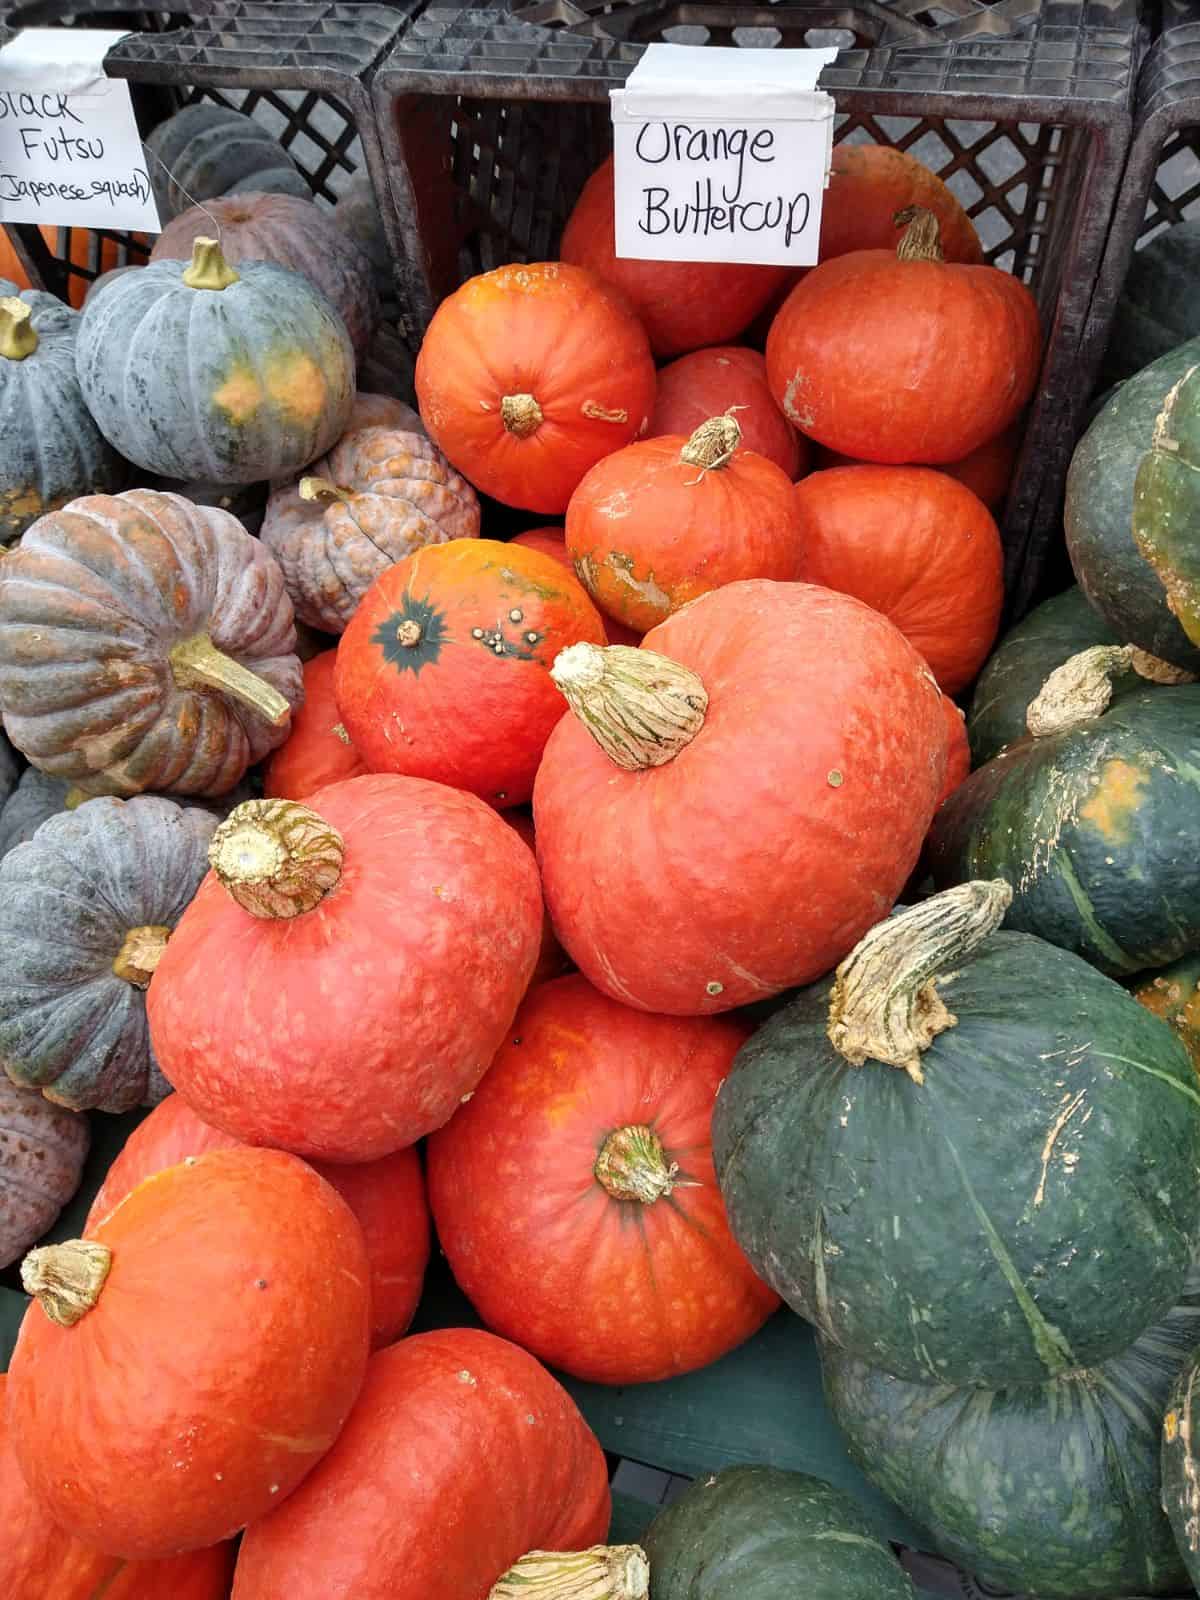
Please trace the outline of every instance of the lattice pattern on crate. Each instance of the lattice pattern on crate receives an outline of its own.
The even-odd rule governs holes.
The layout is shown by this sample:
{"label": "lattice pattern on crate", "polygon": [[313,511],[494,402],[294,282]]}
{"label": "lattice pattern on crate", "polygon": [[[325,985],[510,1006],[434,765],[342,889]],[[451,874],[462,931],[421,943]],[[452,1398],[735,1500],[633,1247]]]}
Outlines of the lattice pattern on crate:
{"label": "lattice pattern on crate", "polygon": [[[1163,142],[1139,233],[1139,248],[1164,229],[1186,219],[1200,217],[1200,21],[1188,21],[1165,30],[1150,57],[1139,92],[1139,119],[1143,127]],[[1179,13],[1165,0],[1164,18]]]}

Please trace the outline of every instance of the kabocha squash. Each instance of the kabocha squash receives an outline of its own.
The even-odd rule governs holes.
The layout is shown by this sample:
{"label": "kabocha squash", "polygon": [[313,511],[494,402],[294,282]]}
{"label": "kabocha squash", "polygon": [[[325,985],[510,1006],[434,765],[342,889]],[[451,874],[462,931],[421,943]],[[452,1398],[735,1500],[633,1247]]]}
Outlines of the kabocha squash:
{"label": "kabocha squash", "polygon": [[765,358],[756,351],[733,346],[720,346],[689,353],[659,371],[657,396],[648,431],[650,439],[672,434],[689,436],[708,419],[732,411],[741,430],[741,446],[775,463],[792,481],[801,476],[808,458],[808,442],[800,437],[776,403],[768,387]]}
{"label": "kabocha squash", "polygon": [[800,519],[797,543],[800,579],[855,596],[889,618],[925,658],[944,693],[958,693],[974,680],[995,639],[1003,603],[1003,552],[998,529],[986,506],[971,491],[943,473],[920,468],[863,465],[817,472],[796,486],[793,492]]}
{"label": "kabocha squash", "polygon": [[[560,527],[543,527],[524,531],[511,539],[511,544],[537,550],[550,556],[574,575],[574,565],[567,550],[564,529]],[[627,644],[635,647],[640,644],[641,635],[610,616],[600,613],[608,644]]]}
{"label": "kabocha squash", "polygon": [[89,1146],[89,1125],[86,1118],[51,1104],[36,1090],[20,1087],[0,1077],[0,1268],[9,1266],[47,1231],[78,1188]]}
{"label": "kabocha squash", "polygon": [[176,930],[148,995],[153,1046],[170,1081],[204,1120],[251,1143],[267,1143],[323,1159],[368,1162],[407,1146],[446,1121],[483,1075],[524,995],[537,958],[543,920],[536,865],[524,843],[480,801],[445,786],[389,775],[368,775],[332,785],[310,797],[311,809],[289,801],[248,802],[221,825],[211,848],[213,868]]}
{"label": "kabocha squash", "polygon": [[0,566],[0,704],[9,736],[35,765],[90,792],[136,793],[148,789],[214,796],[230,791],[253,764],[286,739],[292,708],[301,703],[302,685],[292,612],[279,567],[269,553],[223,510],[195,507],[177,495],[132,489],[116,497],[86,497],[39,520]]}
{"label": "kabocha squash", "polygon": [[197,238],[190,264],[165,259],[117,279],[82,310],[76,343],[76,370],[85,403],[110,444],[137,467],[171,478],[234,484],[290,476],[327,451],[346,429],[354,390],[354,354],[345,326],[324,295],[298,274],[268,262],[243,262],[239,272],[229,265],[213,238]]}
{"label": "kabocha squash", "polygon": [[31,1494],[9,1444],[4,1402],[8,1378],[0,1373],[0,1524],[4,1526],[5,1583],[12,1600],[226,1600],[233,1571],[234,1548],[227,1544],[161,1561],[128,1563],[86,1547],[52,1521]]}
{"label": "kabocha squash", "polygon": [[905,227],[897,251],[858,251],[817,265],[794,289],[772,325],[766,352],[769,386],[788,418],[805,434],[833,450],[865,462],[933,464],[958,461],[1012,424],[1033,393],[1040,362],[1040,333],[1035,302],[1023,283],[996,268],[944,262],[936,217],[925,209],[898,214]]}
{"label": "kabocha squash", "polygon": [[476,488],[506,504],[546,514],[561,514],[582,477],[595,462],[642,434],[653,408],[656,378],[646,335],[622,298],[592,274],[562,263],[505,266],[471,279],[439,306],[425,335],[416,368],[416,390],[422,421],[449,460]]}
{"label": "kabocha squash", "polygon": [[1178,1040],[1119,987],[1070,954],[1024,934],[994,934],[1011,897],[1003,882],[974,882],[935,897],[876,926],[830,979],[802,992],[744,1046],[717,1102],[712,1126],[716,1168],[734,1234],[760,1274],[834,1345],[881,1370],[919,1382],[995,1387],[1040,1383],[1121,1353],[1177,1303],[1200,1233],[1200,1102],[1192,1066]]}
{"label": "kabocha squash", "polygon": [[[507,1600],[527,1590],[494,1586],[527,1552],[584,1550],[606,1536],[611,1503],[603,1452],[568,1395],[530,1355],[484,1331],[452,1329],[412,1337],[372,1357],[361,1398],[331,1453],[290,1500],[252,1528],[243,1541],[235,1574],[233,1600],[325,1600],[340,1590],[360,1600],[428,1600],[434,1593],[463,1600]],[[613,1600],[634,1600],[645,1593],[644,1580],[639,1589],[534,1587],[529,1593],[613,1595]]]}
{"label": "kabocha squash", "polygon": [[721,1012],[823,974],[891,906],[914,865],[945,776],[946,740],[941,698],[925,664],[891,624],[858,602],[810,585],[736,583],[699,599],[650,633],[641,650],[578,648],[558,658],[553,675],[576,714],[562,720],[548,742],[535,786],[534,810],[545,896],[558,935],[578,967],[602,993],[640,1009],[680,1016]]}
{"label": "kabocha squash", "polygon": [[235,267],[245,262],[266,261],[299,274],[324,294],[342,318],[358,358],[365,356],[380,318],[380,304],[369,260],[327,212],[320,211],[311,201],[294,195],[247,192],[192,207],[168,223],[149,254],[151,263],[167,260],[191,261],[196,238],[217,233],[225,260]]}
{"label": "kabocha squash", "polygon": [[819,1479],[770,1466],[736,1465],[697,1480],[649,1526],[643,1542],[651,1567],[654,1600],[725,1600],[736,1594],[746,1600],[772,1600],[784,1594],[804,1595],[804,1600],[917,1600],[911,1581],[850,1497]]}
{"label": "kabocha squash", "polygon": [[1200,339],[1195,339],[1160,358],[1121,384],[1106,402],[1074,450],[1067,481],[1064,520],[1068,552],[1075,575],[1086,598],[1123,644],[1127,642],[1188,671],[1200,672],[1200,653],[1170,609],[1164,581],[1145,557],[1132,535],[1135,484],[1140,460],[1151,447],[1157,421],[1169,392],[1200,359]]}
{"label": "kabocha squash", "polygon": [[519,1010],[504,1044],[472,1098],[428,1143],[430,1198],[440,1244],[460,1285],[488,1326],[571,1376],[615,1385],[655,1381],[708,1365],[748,1338],[778,1306],[777,1297],[756,1279],[730,1235],[711,1162],[709,1127],[716,1095],[748,1030],[726,1019],[650,1017],[603,997],[580,976],[571,976],[537,987]]}
{"label": "kabocha squash", "polygon": [[1200,496],[1192,483],[1200,474],[1200,360],[1168,391],[1155,426],[1149,450],[1142,458],[1135,478],[1132,529],[1138,551],[1160,579],[1167,607],[1193,646],[1200,646],[1200,563],[1193,548],[1195,526],[1200,518]]}
{"label": "kabocha squash", "polygon": [[1138,1002],[1171,1025],[1187,1049],[1198,1072],[1200,1071],[1200,956],[1192,953],[1159,972],[1144,974],[1137,982],[1132,991]]}
{"label": "kabocha squash", "polygon": [[1162,1506],[1159,1435],[1171,1385],[1200,1339],[1200,1278],[1193,1267],[1178,1304],[1128,1348],[1096,1367],[1065,1373],[1047,1382],[992,1391],[908,1382],[881,1374],[828,1342],[821,1347],[826,1400],[858,1466],[932,1538],[933,1547],[991,1587],[1056,1600],[1111,1600],[1112,1595],[1178,1594],[1187,1579]]}
{"label": "kabocha squash", "polygon": [[[1091,607],[1076,585],[1060,595],[1045,601],[1004,635],[981,674],[974,690],[968,717],[968,728],[974,765],[982,765],[1010,745],[1026,737],[1028,706],[1034,701],[1050,674],[1072,657],[1094,646],[1118,646],[1121,642]],[[1145,681],[1131,667],[1111,674],[1114,699],[1130,689],[1145,687]]]}
{"label": "kabocha squash", "polygon": [[263,773],[263,794],[269,798],[300,800],[327,785],[365,774],[368,770],[342,723],[334,696],[335,650],[325,650],[304,664],[304,703],[294,717],[289,738],[269,759]]}
{"label": "kabocha squash", "polygon": [[661,358],[731,341],[741,333],[765,305],[784,278],[786,268],[736,263],[650,261],[617,257],[615,243],[614,174],[611,156],[589,178],[564,228],[561,244],[561,260],[591,271],[625,295],[645,328],[655,355]]}
{"label": "kabocha squash", "polygon": [[740,579],[790,580],[799,576],[801,518],[789,477],[774,463],[741,447],[741,428],[732,413],[704,420],[689,437],[676,435],[636,442],[593,466],[572,496],[566,516],[566,544],[577,573],[599,607],[636,631],[645,632],[700,595]]}
{"label": "kabocha squash", "polygon": [[45,1511],[91,1547],[130,1559],[156,1559],[217,1543],[263,1515],[288,1496],[337,1438],[362,1385],[368,1353],[369,1270],[361,1229],[346,1203],[306,1164],[277,1150],[212,1150],[138,1184],[118,1208],[88,1231],[88,1238],[32,1251],[22,1265],[22,1283],[37,1302],[22,1322],[9,1373],[9,1425],[20,1468]]}
{"label": "kabocha squash", "polygon": [[1200,1387],[1200,1359],[1194,1350],[1185,1362],[1172,1388],[1162,1423],[1161,1448],[1162,1503],[1170,1522],[1178,1550],[1193,1587],[1200,1578],[1200,1469],[1197,1459],[1196,1395]]}
{"label": "kabocha squash", "polygon": [[202,100],[185,107],[158,125],[146,139],[147,166],[161,217],[171,218],[200,202],[243,190],[309,196],[309,186],[290,156],[262,123],[233,108]]}
{"label": "kabocha squash", "polygon": [[602,621],[580,583],[555,560],[531,549],[489,540],[458,540],[421,550],[385,570],[362,602],[339,644],[334,689],[344,725],[369,768],[430,779],[472,792],[500,808],[528,803],[545,742],[566,709],[549,672],[560,651],[581,641],[600,645],[605,637]]}
{"label": "kabocha squash", "polygon": [[[370,1270],[372,1347],[379,1348],[399,1338],[410,1324],[419,1299],[430,1248],[428,1211],[421,1162],[415,1149],[407,1149],[373,1162],[354,1164],[312,1163],[314,1169],[343,1197],[362,1229]],[[141,1182],[170,1167],[213,1150],[237,1147],[241,1142],[200,1120],[179,1094],[171,1094],[129,1136],[95,1196],[84,1228],[87,1233],[111,1213]]]}
{"label": "kabocha squash", "polygon": [[397,290],[392,264],[391,253],[370,174],[366,169],[360,169],[353,174],[338,198],[333,210],[333,222],[359,247],[369,261],[380,301],[394,316]]}
{"label": "kabocha squash", "polygon": [[1191,218],[1163,231],[1132,255],[1114,314],[1104,369],[1106,381],[1112,384],[1136,373],[1200,333],[1194,290],[1200,274],[1200,221]]}
{"label": "kabocha squash", "polygon": [[80,495],[118,489],[125,480],[127,468],[105,439],[84,404],[75,368],[75,340],[79,317],[51,295],[31,289],[19,294],[15,285],[0,278],[0,435],[5,441],[0,460],[0,546],[10,544],[40,515]]}
{"label": "kabocha squash", "polygon": [[[570,961],[557,938],[548,911],[543,911],[542,933],[538,958],[528,988],[562,975],[570,969]],[[526,811],[509,810],[501,813],[503,819],[517,834],[536,856],[536,837],[532,816]]]}
{"label": "kabocha squash", "polygon": [[0,943],[6,955],[0,973],[0,1062],[13,1082],[40,1088],[47,1098],[76,1110],[94,1108],[116,1112],[159,1101],[168,1090],[148,1039],[145,993],[173,930],[205,874],[207,849],[218,820],[208,812],[144,795],[127,802],[105,797],[47,819],[32,840],[14,847],[0,862]]}
{"label": "kabocha squash", "polygon": [[392,564],[428,545],[479,537],[480,511],[475,492],[424,434],[390,427],[369,426],[348,431],[325,459],[313,464],[311,473],[272,492],[260,536],[279,562],[298,617],[309,625],[332,634],[342,633],[374,580]]}
{"label": "kabocha squash", "polygon": [[[940,887],[982,876],[1006,878],[1015,892],[1006,925],[1037,935],[1080,955],[1106,973],[1126,974],[1164,965],[1200,946],[1200,824],[1193,776],[1200,761],[1200,685],[1143,688],[1125,694],[1100,715],[1104,701],[1085,703],[1100,672],[1090,671],[1088,657],[1076,658],[1058,670],[1060,675],[1083,672],[1084,682],[1060,696],[1047,732],[1018,743],[972,774],[939,813],[929,837],[928,860]],[[1056,680],[1052,679],[1039,704],[1050,706]]]}

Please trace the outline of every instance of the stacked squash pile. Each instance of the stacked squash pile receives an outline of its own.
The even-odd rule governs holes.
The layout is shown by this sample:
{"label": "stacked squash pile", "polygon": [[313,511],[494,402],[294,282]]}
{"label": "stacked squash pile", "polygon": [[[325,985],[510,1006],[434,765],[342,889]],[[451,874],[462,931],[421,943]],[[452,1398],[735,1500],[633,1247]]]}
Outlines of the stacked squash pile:
{"label": "stacked squash pile", "polygon": [[[1178,1377],[1165,1485],[1184,1548],[1196,1516],[1190,1404],[1200,1230],[1200,1101],[1177,974],[1135,999],[1113,980],[1200,949],[1187,889],[1168,900],[1163,874],[1196,866],[1184,814],[1191,698],[1131,626],[1079,668],[1072,646],[1104,626],[1074,597],[1022,625],[990,663],[971,714],[976,775],[957,705],[992,648],[1002,602],[998,504],[1038,369],[1039,326],[1028,291],[991,266],[954,196],[909,156],[865,146],[837,151],[817,267],[807,273],[615,260],[611,166],[587,184],[554,263],[504,267],[467,282],[434,316],[415,371],[418,411],[361,383],[379,312],[370,260],[251,139],[246,171],[272,177],[175,217],[145,267],[108,277],[77,313],[32,290],[0,295],[0,425],[24,442],[0,486],[0,710],[16,756],[0,765],[0,1054],[8,1079],[0,1148],[5,1263],[42,1237],[81,1176],[89,1113],[152,1107],[107,1174],[79,1238],[23,1255],[29,1306],[4,1386],[0,1492],[17,1595],[502,1600],[705,1600],[802,1591],[814,1600],[912,1600],[911,1582],[846,1497],[804,1475],[744,1466],[699,1483],[634,1546],[604,1546],[611,1510],[603,1451],[549,1368],[604,1384],[650,1383],[707,1366],[753,1335],[784,1300],[819,1330],[830,1402],[857,1457],[944,1550],[991,1581],[1061,1598],[1169,1591],[1185,1568],[1160,1504],[1159,1427]],[[433,1226],[455,1278],[487,1327],[411,1335]],[[1138,500],[1161,533],[1172,452],[1160,437]],[[207,124],[160,135],[178,165],[223,143]],[[487,536],[495,501],[537,524],[505,543]],[[228,509],[255,485],[266,502],[258,538]],[[1112,709],[1097,718],[1097,675],[1118,675]]]}

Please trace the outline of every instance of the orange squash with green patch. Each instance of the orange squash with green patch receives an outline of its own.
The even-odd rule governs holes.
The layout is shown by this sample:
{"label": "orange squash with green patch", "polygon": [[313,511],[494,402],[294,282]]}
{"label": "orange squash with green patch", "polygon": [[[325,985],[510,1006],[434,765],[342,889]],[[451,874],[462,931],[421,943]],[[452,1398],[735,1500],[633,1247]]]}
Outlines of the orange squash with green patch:
{"label": "orange squash with green patch", "polygon": [[196,238],[190,263],[166,259],[117,278],[84,306],[77,335],[76,366],[84,400],[110,444],[137,467],[173,479],[238,484],[291,476],[328,450],[344,432],[350,417],[354,390],[354,354],[345,325],[324,295],[297,273],[264,261],[248,261],[233,269],[213,239]]}
{"label": "orange squash with green patch", "polygon": [[1039,731],[1011,745],[972,774],[941,807],[930,835],[929,861],[939,888],[979,878],[1004,877],[1015,890],[1006,924],[1078,953],[1106,973],[1121,975],[1164,966],[1200,947],[1200,685],[1147,686],[1121,695],[1105,709],[1106,680],[1128,669],[1129,650],[1101,645],[1063,664],[1033,703],[1030,726]]}

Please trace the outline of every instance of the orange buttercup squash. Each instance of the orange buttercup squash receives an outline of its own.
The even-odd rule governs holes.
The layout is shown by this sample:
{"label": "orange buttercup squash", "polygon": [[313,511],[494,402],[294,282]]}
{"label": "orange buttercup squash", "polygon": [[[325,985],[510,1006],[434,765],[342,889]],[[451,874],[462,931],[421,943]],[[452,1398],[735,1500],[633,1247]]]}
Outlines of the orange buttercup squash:
{"label": "orange buttercup squash", "polygon": [[[574,565],[567,550],[564,528],[555,526],[547,526],[527,530],[513,537],[509,543],[537,550],[550,556],[574,575]],[[608,644],[628,644],[636,647],[640,642],[641,635],[613,618],[602,613],[601,617]]]}
{"label": "orange buttercup squash", "polygon": [[8,1376],[9,1426],[20,1469],[49,1516],[101,1551],[130,1559],[155,1559],[202,1548],[229,1537],[286,1498],[334,1442],[358,1394],[366,1368],[369,1331],[369,1268],[361,1229],[343,1199],[306,1164],[283,1152],[245,1148],[210,1152],[146,1179],[83,1239],[32,1251],[22,1264],[22,1282],[35,1299],[22,1323]]}
{"label": "orange buttercup squash", "polygon": [[288,741],[273,753],[263,771],[263,792],[267,797],[301,800],[326,785],[361,775],[369,770],[350,739],[337,708],[333,685],[337,651],[332,648],[310,658],[303,666],[304,702],[298,711],[294,711]]}
{"label": "orange buttercup squash", "polygon": [[732,411],[741,429],[743,447],[773,461],[792,481],[800,477],[806,465],[809,449],[808,441],[801,438],[775,402],[768,385],[765,358],[756,351],[729,345],[694,351],[660,370],[656,404],[648,432],[651,438],[667,434],[688,436],[710,417]]}
{"label": "orange buttercup squash", "polygon": [[939,804],[957,789],[970,773],[971,757],[966,722],[963,712],[949,696],[943,695],[942,703],[947,732],[947,757],[945,781]]}
{"label": "orange buttercup squash", "polygon": [[[994,514],[1000,510],[1007,495],[1022,437],[1022,426],[1019,420],[1003,432],[990,439],[959,461],[939,464],[938,470],[957,480],[979,497]],[[833,467],[860,465],[865,463],[817,445],[813,455],[813,470],[823,470]]]}
{"label": "orange buttercup squash", "polygon": [[645,333],[622,296],[591,273],[561,262],[505,266],[473,278],[441,303],[429,326],[416,364],[415,383],[422,422],[449,460],[476,488],[507,504],[545,514],[561,514],[580,479],[595,462],[641,434],[654,405],[655,371]]}
{"label": "orange buttercup squash", "polygon": [[1013,423],[1033,391],[1041,358],[1037,307],[1027,288],[1014,277],[993,267],[956,264],[943,260],[936,217],[925,209],[899,214],[905,229],[896,250],[857,251],[817,265],[793,290],[773,323],[767,343],[767,368],[772,393],[794,425],[817,442],[854,459],[882,464],[957,462]]}
{"label": "orange buttercup squash", "polygon": [[[557,938],[548,910],[544,910],[542,936],[537,963],[529,983],[530,988],[563,974],[570,968],[570,961]],[[524,842],[532,852],[536,852],[535,828],[531,813],[523,811],[506,811],[501,814],[504,820]]]}

